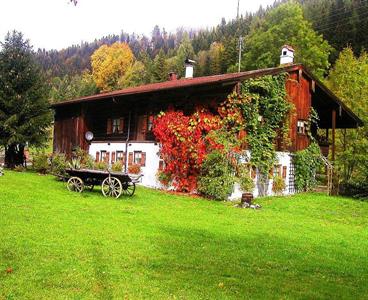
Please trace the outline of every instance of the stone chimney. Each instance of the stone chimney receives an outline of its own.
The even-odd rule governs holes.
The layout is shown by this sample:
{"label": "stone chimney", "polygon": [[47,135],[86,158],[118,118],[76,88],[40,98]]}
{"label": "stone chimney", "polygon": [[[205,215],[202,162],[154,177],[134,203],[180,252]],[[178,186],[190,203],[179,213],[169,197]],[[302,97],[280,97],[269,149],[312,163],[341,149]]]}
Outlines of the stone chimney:
{"label": "stone chimney", "polygon": [[185,78],[193,78],[194,70],[194,66],[195,62],[194,60],[190,60],[188,57],[185,61]]}
{"label": "stone chimney", "polygon": [[177,80],[177,74],[175,72],[171,72],[167,75],[169,75],[169,81],[172,81]]}
{"label": "stone chimney", "polygon": [[281,52],[280,61],[280,65],[291,64],[294,62],[294,54],[295,50],[290,46],[288,45],[284,45],[282,48]]}

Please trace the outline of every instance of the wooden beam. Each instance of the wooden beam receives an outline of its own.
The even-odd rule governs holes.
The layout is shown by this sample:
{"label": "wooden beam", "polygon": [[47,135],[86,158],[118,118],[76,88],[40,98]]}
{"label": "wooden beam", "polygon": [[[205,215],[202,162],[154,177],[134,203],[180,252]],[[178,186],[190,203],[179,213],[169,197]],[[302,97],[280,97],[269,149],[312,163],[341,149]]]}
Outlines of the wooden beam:
{"label": "wooden beam", "polygon": [[332,110],[332,161],[335,161],[335,138],[336,122],[336,110],[334,110],[336,109]]}

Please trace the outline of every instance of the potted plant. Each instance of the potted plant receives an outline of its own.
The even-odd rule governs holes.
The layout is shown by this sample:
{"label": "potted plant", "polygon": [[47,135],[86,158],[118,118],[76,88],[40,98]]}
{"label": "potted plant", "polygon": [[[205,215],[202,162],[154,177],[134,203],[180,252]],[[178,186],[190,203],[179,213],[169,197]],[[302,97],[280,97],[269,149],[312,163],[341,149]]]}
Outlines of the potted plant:
{"label": "potted plant", "polygon": [[172,181],[171,174],[166,173],[161,170],[162,171],[158,171],[156,176],[158,181],[166,188],[170,185],[171,181]]}
{"label": "potted plant", "polygon": [[132,164],[128,166],[128,173],[130,177],[134,180],[135,179],[136,181],[139,177],[140,179],[141,170],[141,166],[138,164]]}

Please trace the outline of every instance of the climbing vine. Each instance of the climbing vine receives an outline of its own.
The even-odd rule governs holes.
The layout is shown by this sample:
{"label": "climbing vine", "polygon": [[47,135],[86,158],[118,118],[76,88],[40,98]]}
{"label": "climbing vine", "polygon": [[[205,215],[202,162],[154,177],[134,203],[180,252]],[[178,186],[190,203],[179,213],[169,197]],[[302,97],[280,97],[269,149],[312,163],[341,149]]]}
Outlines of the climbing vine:
{"label": "climbing vine", "polygon": [[240,96],[236,93],[231,94],[225,102],[220,106],[219,112],[223,119],[224,126],[233,131],[241,133],[242,131],[247,132],[241,135],[251,151],[251,163],[256,166],[261,174],[267,174],[275,162],[276,156],[275,142],[278,135],[284,136],[289,129],[288,124],[288,117],[293,105],[287,99],[287,95],[285,85],[286,73],[274,76],[264,76],[260,78],[250,79],[242,83]]}
{"label": "climbing vine", "polygon": [[153,131],[161,146],[160,154],[165,163],[164,169],[162,171],[168,181],[171,181],[178,191],[189,192],[196,190],[197,184],[197,177],[200,172],[201,166],[205,156],[209,151],[209,149],[214,149],[218,147],[208,136],[208,132],[220,128],[220,118],[210,113],[204,109],[198,109],[192,115],[187,116],[181,111],[174,111],[162,112],[154,121]]}
{"label": "climbing vine", "polygon": [[318,168],[322,165],[320,149],[318,144],[313,141],[308,148],[297,152],[294,154],[293,161],[295,169],[295,186],[298,191],[307,191],[316,185],[315,175]]}
{"label": "climbing vine", "polygon": [[312,135],[311,130],[312,126],[316,126],[318,130],[318,125],[319,117],[317,112],[311,107],[307,124],[306,132],[311,142],[310,146],[304,150],[298,151],[294,154],[293,158],[293,162],[295,170],[295,186],[298,191],[307,191],[316,185],[315,175],[318,169],[322,166],[321,153],[320,147],[315,139]]}

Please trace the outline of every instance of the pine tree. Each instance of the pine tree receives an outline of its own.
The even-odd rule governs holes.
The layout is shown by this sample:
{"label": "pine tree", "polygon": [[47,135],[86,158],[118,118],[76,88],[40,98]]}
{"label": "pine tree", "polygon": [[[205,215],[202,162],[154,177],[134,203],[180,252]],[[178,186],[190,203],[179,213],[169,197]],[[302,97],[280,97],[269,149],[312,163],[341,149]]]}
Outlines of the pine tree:
{"label": "pine tree", "polygon": [[161,49],[156,57],[155,56],[154,63],[153,76],[155,81],[159,82],[167,80],[168,75],[168,70],[166,61],[166,57],[164,51]]}
{"label": "pine tree", "polygon": [[51,122],[51,115],[47,98],[47,90],[39,68],[35,62],[34,54],[28,41],[23,39],[23,35],[15,31],[7,34],[4,43],[1,43],[2,48],[0,52],[0,145],[5,148],[5,162],[7,166],[12,168],[17,165],[23,164],[24,158],[23,159],[24,148],[27,144],[31,146],[40,147],[47,140],[49,127]]}

